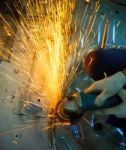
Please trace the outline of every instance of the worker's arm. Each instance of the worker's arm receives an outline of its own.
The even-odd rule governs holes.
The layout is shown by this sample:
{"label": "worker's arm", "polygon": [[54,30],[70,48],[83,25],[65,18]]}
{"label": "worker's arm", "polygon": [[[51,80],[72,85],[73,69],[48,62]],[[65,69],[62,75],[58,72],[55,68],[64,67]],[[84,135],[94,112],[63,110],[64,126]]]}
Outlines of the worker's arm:
{"label": "worker's arm", "polygon": [[[99,106],[103,104],[106,99],[117,94],[120,96],[123,101],[124,102],[120,105],[112,108],[104,109],[100,110],[102,111],[97,112],[97,114],[114,114],[121,117],[126,117],[126,90],[123,89],[123,86],[126,85],[126,76],[121,71],[111,76],[98,81],[96,81],[89,87],[83,92],[87,93],[96,92],[100,92],[100,94],[96,97],[95,104]],[[125,114],[124,112],[125,110]],[[123,115],[124,113],[124,116]]]}

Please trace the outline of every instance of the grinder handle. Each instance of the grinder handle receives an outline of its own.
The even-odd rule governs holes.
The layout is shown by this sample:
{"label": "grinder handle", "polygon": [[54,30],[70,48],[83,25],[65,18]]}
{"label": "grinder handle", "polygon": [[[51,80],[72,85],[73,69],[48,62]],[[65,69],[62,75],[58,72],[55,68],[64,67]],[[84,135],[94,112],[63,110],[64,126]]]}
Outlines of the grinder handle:
{"label": "grinder handle", "polygon": [[99,106],[94,105],[94,102],[98,94],[91,94],[79,93],[78,102],[79,100],[79,106],[83,111],[88,110],[92,110],[104,108],[109,108],[113,107],[122,103],[121,97],[120,99],[117,95],[115,96],[113,96],[109,98],[104,102],[102,106],[98,107]]}

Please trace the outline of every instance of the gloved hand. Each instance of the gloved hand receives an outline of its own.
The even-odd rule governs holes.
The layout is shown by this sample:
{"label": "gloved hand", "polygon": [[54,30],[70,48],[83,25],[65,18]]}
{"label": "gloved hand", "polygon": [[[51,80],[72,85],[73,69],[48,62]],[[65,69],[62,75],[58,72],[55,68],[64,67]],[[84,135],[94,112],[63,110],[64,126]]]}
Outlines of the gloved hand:
{"label": "gloved hand", "polygon": [[107,77],[101,80],[97,81],[96,81],[90,86],[86,89],[84,91],[85,93],[100,92],[101,92],[96,98],[95,102],[96,103],[94,104],[99,106],[103,104],[105,100],[112,96],[117,95],[123,100],[123,103],[119,105],[112,108],[102,109],[99,111],[95,113],[100,115],[100,114],[104,115],[103,114],[107,115],[110,114],[114,114],[118,116],[119,117],[125,117],[126,119],[126,90],[122,89],[125,84],[126,86],[126,77],[121,71],[109,77]]}

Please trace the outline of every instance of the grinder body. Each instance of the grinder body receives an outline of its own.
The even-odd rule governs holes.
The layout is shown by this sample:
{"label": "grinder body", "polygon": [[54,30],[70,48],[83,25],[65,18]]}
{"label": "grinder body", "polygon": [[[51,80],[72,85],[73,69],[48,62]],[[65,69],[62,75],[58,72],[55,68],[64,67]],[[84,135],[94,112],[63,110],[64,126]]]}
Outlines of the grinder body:
{"label": "grinder body", "polygon": [[75,123],[80,120],[80,119],[84,114],[87,111],[91,111],[100,109],[105,108],[110,108],[114,106],[119,105],[122,101],[118,96],[114,96],[107,99],[103,104],[104,105],[98,106],[94,105],[94,100],[95,102],[96,96],[99,94],[87,94],[83,93],[79,92],[81,93],[76,93],[76,96],[69,95],[67,98],[63,99],[58,108],[58,114],[59,118],[65,121],[70,121],[71,123]]}
{"label": "grinder body", "polygon": [[89,94],[79,93],[78,96],[79,94],[78,98],[79,106],[82,110],[83,111],[90,110],[94,110],[104,108],[110,108],[114,106],[118,105],[123,101],[117,96],[113,96],[107,99],[103,104],[104,105],[99,106],[99,107],[95,105],[94,106],[94,102],[98,94],[92,93],[94,94]]}

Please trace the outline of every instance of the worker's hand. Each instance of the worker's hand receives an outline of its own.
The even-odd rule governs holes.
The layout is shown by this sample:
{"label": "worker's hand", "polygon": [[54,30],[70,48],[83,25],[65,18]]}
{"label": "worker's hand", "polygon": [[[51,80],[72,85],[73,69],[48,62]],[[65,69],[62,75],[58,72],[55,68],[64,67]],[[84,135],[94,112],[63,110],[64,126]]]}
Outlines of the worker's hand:
{"label": "worker's hand", "polygon": [[[107,77],[101,80],[97,81],[94,82],[91,86],[84,90],[85,93],[100,92],[100,94],[96,97],[95,104],[96,105],[101,106],[107,98],[108,98],[115,95],[121,90],[124,85],[126,85],[126,77],[121,71],[109,77]],[[125,107],[126,109],[126,106]]]}
{"label": "worker's hand", "polygon": [[126,90],[122,89],[118,92],[118,94],[117,95],[121,98],[123,102],[121,104],[111,108],[101,109],[100,110],[95,112],[96,115],[109,115],[113,114],[117,116],[118,117],[122,118],[126,118]]}

